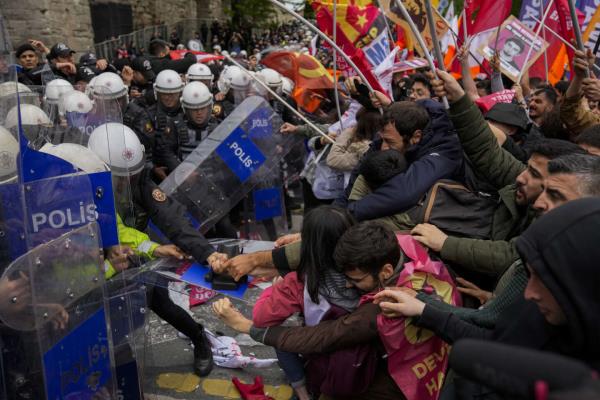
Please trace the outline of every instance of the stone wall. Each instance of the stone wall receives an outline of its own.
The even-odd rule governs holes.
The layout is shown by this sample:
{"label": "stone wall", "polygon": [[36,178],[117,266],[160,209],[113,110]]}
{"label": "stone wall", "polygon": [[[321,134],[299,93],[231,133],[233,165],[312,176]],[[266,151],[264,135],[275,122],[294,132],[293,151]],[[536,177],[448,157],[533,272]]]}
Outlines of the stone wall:
{"label": "stone wall", "polygon": [[17,46],[30,38],[42,39],[48,47],[59,41],[66,41],[74,50],[83,51],[92,48],[94,35],[91,22],[90,3],[95,2],[127,4],[132,5],[133,28],[137,29],[163,23],[171,25],[186,19],[215,19],[224,20],[228,18],[224,10],[229,6],[229,0],[0,0],[0,11],[7,23],[13,46]]}
{"label": "stone wall", "polygon": [[93,40],[93,34],[91,26],[91,20],[88,0],[0,0],[0,10],[7,24],[13,46],[17,46],[31,38],[42,39],[48,47],[59,41],[66,41],[73,49],[84,50],[91,47]]}

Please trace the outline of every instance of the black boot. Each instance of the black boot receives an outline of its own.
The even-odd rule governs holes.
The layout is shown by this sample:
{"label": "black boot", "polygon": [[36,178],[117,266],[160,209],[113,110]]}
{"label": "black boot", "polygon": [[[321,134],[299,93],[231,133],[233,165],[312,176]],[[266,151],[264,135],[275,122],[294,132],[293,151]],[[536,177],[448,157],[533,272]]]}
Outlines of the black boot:
{"label": "black boot", "polygon": [[209,375],[213,367],[213,357],[210,343],[207,338],[201,325],[198,324],[200,331],[196,337],[192,339],[194,346],[194,371],[198,376],[203,377]]}

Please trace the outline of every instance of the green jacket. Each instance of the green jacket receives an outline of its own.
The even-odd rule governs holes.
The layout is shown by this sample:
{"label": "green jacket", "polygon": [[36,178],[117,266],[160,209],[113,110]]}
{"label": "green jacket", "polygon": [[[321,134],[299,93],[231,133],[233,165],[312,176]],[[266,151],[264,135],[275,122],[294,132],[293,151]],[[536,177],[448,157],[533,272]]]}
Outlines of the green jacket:
{"label": "green jacket", "polygon": [[494,215],[491,234],[492,240],[482,240],[466,238],[448,237],[441,251],[441,257],[444,261],[454,263],[471,270],[491,275],[498,275],[505,271],[519,257],[512,242],[526,227],[531,221],[533,214],[526,208],[518,206],[515,201],[516,183],[517,176],[526,169],[526,165],[501,148],[480,111],[466,95],[450,106],[450,117],[456,129],[465,152],[479,175],[485,177],[499,192],[499,202]]}
{"label": "green jacket", "polygon": [[[118,230],[119,244],[124,246],[128,246],[133,250],[136,255],[145,257],[152,260],[154,251],[159,245],[159,244],[150,240],[149,236],[143,232],[139,231],[134,228],[129,227],[124,224],[120,216],[117,213],[117,226]],[[105,278],[109,279],[117,273],[117,272],[109,261],[105,259]]]}

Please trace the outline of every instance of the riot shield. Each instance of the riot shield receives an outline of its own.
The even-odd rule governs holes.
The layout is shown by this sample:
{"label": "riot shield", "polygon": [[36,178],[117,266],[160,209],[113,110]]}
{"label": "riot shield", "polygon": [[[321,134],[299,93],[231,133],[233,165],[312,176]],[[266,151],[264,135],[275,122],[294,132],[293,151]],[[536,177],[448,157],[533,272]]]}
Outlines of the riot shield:
{"label": "riot shield", "polygon": [[265,210],[257,218],[269,219],[277,215],[284,215],[279,167],[280,161],[300,139],[292,135],[283,135],[278,132],[282,123],[281,119],[263,98],[252,96],[245,99],[161,184],[161,189],[185,205],[193,218],[200,224],[201,230],[205,232],[209,229],[256,187],[266,190],[255,197]]}
{"label": "riot shield", "polygon": [[38,246],[15,260],[4,270],[0,282],[7,289],[2,291],[3,305],[0,310],[0,336],[3,345],[2,360],[5,390],[9,399],[115,398],[116,388],[110,334],[107,328],[107,318],[104,299],[99,237],[96,223],[90,223]]}
{"label": "riot shield", "polygon": [[143,398],[142,390],[144,377],[143,372],[146,360],[149,355],[149,345],[147,341],[147,320],[146,287],[134,281],[127,281],[120,279],[107,282],[109,295],[109,306],[110,324],[114,350],[117,391],[119,398],[135,400]]}
{"label": "riot shield", "polygon": [[[8,398],[64,399],[85,398],[117,398],[118,390],[141,393],[139,379],[117,379],[127,375],[124,370],[141,371],[140,340],[121,341],[123,331],[128,339],[142,327],[137,316],[146,307],[132,308],[130,300],[125,310],[117,302],[112,305],[117,312],[111,312],[108,289],[105,284],[105,260],[101,259],[102,250],[118,244],[117,225],[112,175],[105,162],[80,143],[86,143],[86,129],[73,129],[70,135],[64,135],[65,115],[56,104],[58,120],[51,120],[42,108],[31,103],[16,84],[15,94],[0,98],[0,110],[8,111],[0,116],[8,129],[0,130],[2,145],[0,169],[0,256],[2,295],[9,296],[7,303],[13,306],[0,311],[0,338],[2,349],[2,386]],[[119,108],[101,104],[92,110],[96,127],[120,119]],[[119,351],[113,351],[112,332],[108,327],[114,315],[129,322],[119,325]],[[144,289],[134,286],[117,292],[120,298],[140,297]],[[45,98],[44,88],[29,89],[32,99],[41,97],[43,107]],[[122,133],[112,130],[110,140],[114,143],[123,142]],[[115,359],[129,366],[115,370]],[[127,179],[120,183],[129,194]],[[117,381],[125,383],[120,390]]]}

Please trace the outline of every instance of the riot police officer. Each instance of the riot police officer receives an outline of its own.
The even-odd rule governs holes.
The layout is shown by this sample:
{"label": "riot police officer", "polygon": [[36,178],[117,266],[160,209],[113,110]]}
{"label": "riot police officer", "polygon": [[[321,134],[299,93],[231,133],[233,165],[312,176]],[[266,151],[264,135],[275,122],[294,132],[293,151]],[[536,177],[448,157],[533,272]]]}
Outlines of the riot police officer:
{"label": "riot police officer", "polygon": [[[116,123],[109,123],[97,128],[91,135],[87,147],[95,152],[111,169],[116,187],[115,193],[128,193],[127,188],[130,184],[131,199],[122,196],[116,200],[117,211],[124,224],[141,232],[145,231],[150,220],[177,246],[185,252],[192,255],[197,262],[216,266],[226,260],[226,256],[217,252],[198,231],[193,228],[185,216],[185,208],[175,200],[165,194],[152,180],[150,170],[145,167],[144,148],[135,133],[126,126]],[[201,325],[197,324],[192,317],[179,307],[167,301],[164,290],[160,296],[151,299],[151,306],[159,315],[170,323],[178,330],[190,338],[194,344],[194,369],[199,376],[208,375],[212,368],[212,352]],[[123,139],[121,140],[108,140],[109,137]]]}
{"label": "riot police officer", "polygon": [[126,85],[129,86],[129,94],[130,98],[144,108],[154,104],[156,100],[153,89],[153,84],[156,78],[156,75],[153,71],[150,61],[144,57],[137,57],[133,60],[132,60],[129,66],[125,66],[121,75]]}
{"label": "riot police officer", "polygon": [[213,106],[213,115],[217,120],[221,121],[229,115],[237,105],[241,103],[249,94],[251,86],[250,77],[237,66],[226,66],[221,73],[217,82],[217,87],[219,92],[215,95],[215,102]]}
{"label": "riot police officer", "polygon": [[177,130],[171,134],[163,134],[157,140],[157,144],[154,155],[154,161],[157,166],[162,166],[166,167],[168,173],[172,172],[210,133],[215,128],[218,126],[218,122],[211,116],[211,112],[213,101],[213,97],[208,87],[199,81],[194,81],[186,85],[182,93],[181,101],[182,107],[185,112],[185,120],[183,124],[178,120],[172,122]]}
{"label": "riot police officer", "polygon": [[[211,114],[213,97],[209,89],[202,83],[197,80],[186,85],[182,93],[181,103],[185,113],[185,122],[174,121],[172,125],[176,126],[175,134],[167,135],[162,135],[157,138],[154,161],[157,166],[165,166],[170,173],[197,148],[201,142],[220,124]],[[237,233],[228,216],[224,216],[212,229],[207,232],[207,237],[232,238],[237,238]],[[211,174],[218,174],[222,171],[212,171]]]}
{"label": "riot police officer", "polygon": [[210,91],[212,91],[214,78],[214,75],[210,68],[206,65],[201,63],[196,63],[189,67],[186,74],[186,79],[188,83],[198,81],[202,83],[208,87]]}
{"label": "riot police officer", "polygon": [[[256,78],[261,80],[264,83],[272,90],[282,97],[286,102],[294,108],[296,108],[296,104],[291,97],[291,92],[293,91],[294,83],[289,79],[282,76],[278,71],[269,68],[265,68],[255,73]],[[301,123],[298,117],[279,101],[257,84],[255,84],[258,93],[267,99],[274,110],[281,116],[283,121],[291,123],[295,125]]]}
{"label": "riot police officer", "polygon": [[176,134],[177,128],[172,121],[183,121],[183,115],[179,100],[184,85],[179,75],[175,71],[169,70],[165,70],[157,75],[153,87],[154,95],[157,101],[152,105],[145,107],[143,102],[134,101],[130,103],[123,117],[123,122],[128,126],[135,131],[145,148],[146,162],[147,167],[151,168],[157,181],[160,181],[166,177],[166,172],[164,168],[155,168],[153,160],[153,156],[157,141],[158,136]]}

